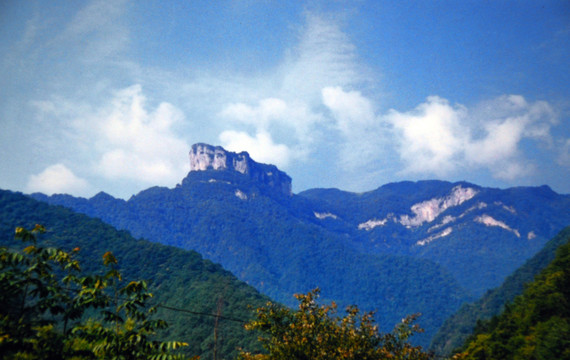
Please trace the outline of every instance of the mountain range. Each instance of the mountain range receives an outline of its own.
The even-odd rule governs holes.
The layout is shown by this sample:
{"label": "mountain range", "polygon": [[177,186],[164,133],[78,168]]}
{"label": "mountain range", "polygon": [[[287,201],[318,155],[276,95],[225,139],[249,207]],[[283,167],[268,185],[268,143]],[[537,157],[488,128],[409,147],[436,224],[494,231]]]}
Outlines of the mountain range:
{"label": "mountain range", "polygon": [[244,152],[238,154],[205,144],[195,144],[190,153],[190,172],[175,188],[153,187],[136,194],[126,201],[101,192],[89,200],[65,195],[31,195],[36,199],[63,206],[100,219],[135,236],[168,245],[194,250],[225,268],[263,293],[280,302],[293,304],[292,294],[320,287],[323,301],[335,300],[340,306],[355,304],[366,310],[375,310],[383,328],[389,329],[407,314],[422,312],[419,324],[427,331],[415,340],[418,344],[427,345],[448,316],[454,313],[463,303],[474,300],[490,289],[500,285],[506,277],[536,253],[561,229],[570,223],[570,196],[557,194],[547,186],[500,189],[487,188],[465,182],[425,181],[387,184],[369,192],[355,193],[334,189],[311,189],[294,195],[291,191],[291,178],[274,166],[256,163]]}

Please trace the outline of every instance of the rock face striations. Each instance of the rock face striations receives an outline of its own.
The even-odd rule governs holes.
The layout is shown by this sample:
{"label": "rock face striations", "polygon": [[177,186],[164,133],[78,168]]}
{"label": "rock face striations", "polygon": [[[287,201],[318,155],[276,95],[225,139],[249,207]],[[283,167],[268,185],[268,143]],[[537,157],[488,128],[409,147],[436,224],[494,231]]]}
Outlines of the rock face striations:
{"label": "rock face striations", "polygon": [[287,196],[292,196],[292,191],[291,178],[285,173],[279,170],[276,166],[258,163],[252,160],[247,152],[236,153],[227,151],[221,147],[199,143],[193,145],[189,154],[190,160],[190,171],[204,171],[208,170],[229,171],[236,171],[247,176],[251,179],[257,181],[274,188]]}

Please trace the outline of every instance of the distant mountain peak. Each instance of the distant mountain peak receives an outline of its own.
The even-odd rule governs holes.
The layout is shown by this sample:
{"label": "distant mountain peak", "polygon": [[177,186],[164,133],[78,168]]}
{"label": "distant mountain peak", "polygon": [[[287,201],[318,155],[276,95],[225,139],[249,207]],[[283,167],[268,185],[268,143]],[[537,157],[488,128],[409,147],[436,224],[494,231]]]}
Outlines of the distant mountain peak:
{"label": "distant mountain peak", "polygon": [[209,170],[224,171],[235,171],[240,173],[264,184],[277,189],[282,193],[288,196],[292,196],[292,180],[285,172],[281,171],[274,165],[258,163],[251,159],[250,155],[245,151],[238,153],[227,151],[222,147],[202,143],[198,143],[193,145],[189,154],[190,162],[190,171],[205,171]]}

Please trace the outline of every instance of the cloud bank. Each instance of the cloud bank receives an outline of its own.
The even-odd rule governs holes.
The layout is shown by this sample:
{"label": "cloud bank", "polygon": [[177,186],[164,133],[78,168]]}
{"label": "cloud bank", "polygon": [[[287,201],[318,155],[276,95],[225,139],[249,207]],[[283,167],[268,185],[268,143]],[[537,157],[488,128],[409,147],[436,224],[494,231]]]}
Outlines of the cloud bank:
{"label": "cloud bank", "polygon": [[[159,103],[152,111],[148,109],[147,100],[140,85],[135,85],[113,93],[107,104],[97,109],[70,104],[63,100],[56,99],[33,104],[43,122],[47,120],[66,124],[64,135],[62,142],[72,141],[76,143],[76,151],[80,152],[79,158],[88,162],[82,166],[90,178],[101,178],[111,181],[126,181],[142,188],[155,185],[163,185],[172,186],[179,182],[187,172],[187,154],[190,146],[183,138],[176,134],[174,128],[185,120],[182,112],[171,104],[166,102]],[[69,168],[60,163],[49,167],[39,174],[31,176],[27,186],[28,190],[53,193],[67,191],[71,193],[84,195],[93,188],[87,184],[87,180],[76,177]]]}
{"label": "cloud bank", "polygon": [[[298,46],[280,68],[278,85],[268,92],[278,96],[257,96],[257,101],[226,104],[220,115],[232,129],[224,131],[218,136],[223,145],[233,150],[246,150],[266,161],[287,168],[294,161],[305,161],[315,154],[315,149],[328,142],[334,150],[341,171],[362,177],[362,173],[375,173],[380,169],[394,169],[398,177],[457,177],[476,171],[486,171],[495,178],[507,182],[533,175],[537,166],[527,154],[525,145],[548,147],[552,142],[551,129],[558,124],[556,111],[545,101],[530,102],[521,95],[505,95],[474,105],[451,104],[450,101],[435,94],[427,97],[426,101],[407,111],[378,109],[373,99],[358,89],[366,89],[367,74],[359,62],[356,48],[334,20],[310,14],[305,27],[301,33]],[[564,162],[564,155],[560,155],[560,161]]]}
{"label": "cloud bank", "polygon": [[31,193],[40,192],[49,195],[63,193],[82,195],[90,192],[91,190],[90,186],[86,180],[77,176],[63,164],[56,164],[48,167],[40,173],[35,175],[31,175],[26,187],[26,191]]}
{"label": "cloud bank", "polygon": [[[47,22],[37,16],[30,20],[18,44],[19,69],[45,58],[44,67],[31,66],[25,78],[39,88],[24,106],[34,112],[36,124],[42,129],[41,151],[52,154],[43,167],[26,176],[27,191],[68,192],[82,195],[108,184],[122,184],[121,197],[153,185],[172,186],[180,181],[188,171],[187,154],[193,142],[217,143],[232,151],[248,151],[255,161],[275,164],[292,175],[296,182],[303,181],[301,187],[334,186],[357,191],[377,186],[383,182],[434,177],[469,180],[473,174],[482,172],[506,184],[518,184],[520,179],[534,176],[541,165],[534,155],[538,148],[563,167],[570,168],[570,140],[557,134],[559,112],[550,102],[530,100],[521,95],[506,94],[479,103],[459,104],[436,94],[427,94],[425,101],[405,109],[382,108],[380,94],[385,87],[380,76],[370,70],[359,56],[356,44],[344,30],[342,17],[305,11],[304,23],[293,27],[294,38],[273,67],[244,74],[190,64],[176,68],[146,65],[132,56],[135,44],[132,26],[126,18],[130,3],[93,1],[59,25],[45,32]],[[16,61],[12,53],[3,64],[6,73]],[[60,62],[61,54],[70,54]]]}
{"label": "cloud bank", "polygon": [[427,101],[412,111],[402,113],[392,110],[385,119],[393,125],[400,155],[406,166],[404,171],[411,173],[425,173],[443,176],[453,172],[476,168],[488,169],[498,179],[511,180],[532,173],[534,165],[523,153],[521,146],[522,141],[538,141],[548,144],[551,138],[551,129],[558,121],[555,112],[548,103],[541,101],[529,103],[521,95],[504,95],[470,109],[462,105],[451,106],[447,100],[436,97],[428,97]]}
{"label": "cloud bank", "polygon": [[171,128],[183,120],[183,114],[171,104],[163,102],[158,105],[156,109],[150,112],[145,107],[146,98],[142,94],[142,90],[139,84],[122,90],[117,93],[110,107],[97,116],[100,120],[91,119],[90,124],[84,124],[89,127],[95,122],[96,145],[101,151],[96,167],[103,176],[113,179],[122,178],[158,184],[175,183],[181,179],[185,172],[185,163],[180,156],[188,152],[189,145],[175,134]]}

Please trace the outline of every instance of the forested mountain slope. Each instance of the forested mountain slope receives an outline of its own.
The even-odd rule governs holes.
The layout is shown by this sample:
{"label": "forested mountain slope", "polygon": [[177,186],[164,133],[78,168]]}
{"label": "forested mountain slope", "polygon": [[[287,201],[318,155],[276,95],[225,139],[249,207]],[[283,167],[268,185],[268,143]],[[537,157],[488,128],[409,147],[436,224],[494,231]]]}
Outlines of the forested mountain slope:
{"label": "forested mountain slope", "polygon": [[549,265],[555,257],[556,251],[559,247],[570,242],[570,227],[566,227],[545,245],[545,247],[507,278],[501,286],[488,291],[482,298],[471,304],[464,304],[458,312],[449,318],[434,337],[431,348],[435,352],[442,355],[450,354],[455,349],[461,346],[470,335],[478,322],[487,320],[503,311],[505,304],[512,302],[514,298],[522,293],[526,284],[531,282],[541,271]]}
{"label": "forested mountain slope", "polygon": [[345,192],[335,189],[314,189],[303,192],[298,195],[310,199],[320,212],[328,215],[322,226],[351,234],[352,243],[364,252],[406,255],[433,261],[447,268],[464,287],[478,297],[489,289],[500,285],[504,279],[543,247],[545,243],[570,223],[570,196],[556,194],[548,186],[501,189],[485,188],[464,182],[452,183],[441,181],[419,181],[388,184],[369,192],[358,194]]}
{"label": "forested mountain slope", "polygon": [[489,289],[500,285],[505,278],[541,249],[548,240],[570,222],[570,196],[557,194],[546,186],[533,188],[491,189],[463,182],[428,181],[387,184],[373,191],[357,194],[334,189],[312,189],[296,195],[290,192],[291,179],[273,166],[254,163],[246,153],[229,153],[219,147],[197,144],[190,154],[191,172],[174,189],[155,187],[143,191],[126,201],[101,193],[90,199],[75,198],[67,195],[46,196],[34,193],[35,198],[69,207],[151,240],[197,251],[207,258],[220,263],[238,277],[277,300],[291,304],[293,292],[305,292],[321,286],[323,301],[335,300],[342,306],[354,303],[365,309],[379,311],[379,318],[386,330],[407,314],[421,312],[420,324],[427,329],[420,343],[426,345],[447,316],[455,312],[463,302],[479,297]]}
{"label": "forested mountain slope", "polygon": [[[189,343],[188,354],[211,358],[214,345],[214,333],[215,317],[197,314],[216,314],[221,303],[221,315],[228,318],[247,321],[253,316],[251,307],[263,306],[269,299],[241,281],[220,266],[204,259],[197,253],[134,238],[125,231],[119,231],[97,219],[90,218],[61,207],[51,206],[20,194],[0,190],[0,246],[18,246],[22,243],[14,240],[14,231],[17,226],[32,228],[36,224],[44,224],[48,232],[39,238],[42,243],[66,249],[80,248],[79,258],[85,273],[101,272],[103,254],[110,250],[119,261],[119,268],[125,279],[143,279],[150,282],[150,289],[154,296],[152,303],[187,310],[196,314],[159,308],[157,316],[167,321],[170,325],[162,334],[165,339],[174,339]],[[257,347],[256,334],[244,331],[242,322],[222,319],[219,323],[218,353],[227,359],[235,358],[237,347]]]}
{"label": "forested mountain slope", "polygon": [[348,235],[326,229],[317,222],[305,199],[273,192],[271,188],[233,172],[208,170],[190,172],[181,184],[174,189],[154,188],[143,191],[126,202],[101,193],[90,200],[72,198],[68,196],[52,196],[49,201],[59,203],[101,218],[118,228],[127,229],[137,236],[145,236],[155,241],[197,251],[226,268],[264,293],[279,301],[293,305],[293,293],[306,292],[317,287],[321,288],[323,301],[336,301],[340,307],[355,304],[364,309],[378,311],[378,319],[385,330],[389,330],[406,315],[419,312],[424,314],[418,323],[427,330],[415,340],[425,345],[446,318],[464,302],[471,298],[442,267],[430,261],[401,255],[367,254],[355,249]]}
{"label": "forested mountain slope", "polygon": [[500,315],[479,323],[474,333],[468,340],[464,347],[465,359],[570,359],[570,232],[566,228],[565,235],[566,243],[558,248],[554,260],[536,276],[534,280],[526,285],[523,293],[508,304]]}

